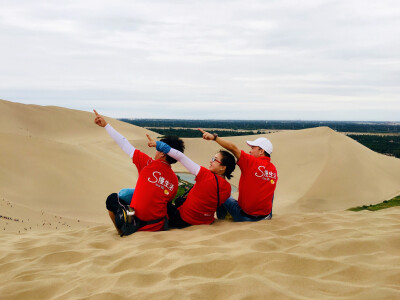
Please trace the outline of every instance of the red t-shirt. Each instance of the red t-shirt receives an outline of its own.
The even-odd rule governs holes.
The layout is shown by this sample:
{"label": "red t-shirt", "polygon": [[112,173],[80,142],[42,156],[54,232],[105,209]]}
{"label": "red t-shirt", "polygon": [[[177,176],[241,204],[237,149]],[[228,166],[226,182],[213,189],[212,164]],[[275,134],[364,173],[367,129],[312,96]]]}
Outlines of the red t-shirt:
{"label": "red t-shirt", "polygon": [[[178,209],[180,212],[181,218],[186,222],[193,225],[210,224],[214,221],[214,214],[217,208],[218,199],[217,194],[217,184],[215,178],[214,173],[203,167],[201,167],[199,172],[195,179],[196,183],[195,184],[189,193],[185,202]],[[219,186],[220,204],[224,203],[231,193],[231,186],[225,179],[217,175],[218,182]]]}
{"label": "red t-shirt", "polygon": [[[147,155],[136,149],[132,159],[138,170],[139,174],[138,180],[135,189],[130,205],[135,209],[135,213],[139,219],[146,221],[150,221],[165,217],[167,214],[167,203],[173,199],[177,192],[178,188],[178,180],[175,174],[172,170],[169,164],[161,160],[154,160]],[[163,230],[164,220],[158,223],[145,226],[140,229],[142,231],[154,231]]]}
{"label": "red t-shirt", "polygon": [[270,157],[265,156],[256,158],[242,151],[241,150],[241,155],[237,163],[241,170],[241,175],[239,183],[239,194],[238,203],[244,212],[250,215],[268,215],[272,209],[272,202],[277,181],[278,179],[276,167],[270,162]]}

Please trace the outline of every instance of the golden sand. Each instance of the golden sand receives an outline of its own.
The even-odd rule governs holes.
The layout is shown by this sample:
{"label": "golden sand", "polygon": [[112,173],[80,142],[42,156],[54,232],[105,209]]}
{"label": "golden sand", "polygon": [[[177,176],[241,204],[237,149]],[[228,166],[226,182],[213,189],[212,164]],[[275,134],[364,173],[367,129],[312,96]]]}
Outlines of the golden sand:
{"label": "golden sand", "polygon": [[[310,299],[400,299],[400,207],[374,212],[350,212],[344,210],[358,205],[379,203],[400,193],[400,160],[375,153],[343,135],[326,128],[279,132],[267,135],[274,145],[272,160],[277,167],[279,178],[274,204],[273,220],[254,223],[235,223],[217,220],[212,226],[194,226],[190,228],[165,232],[139,232],[124,238],[119,237],[108,219],[104,202],[107,195],[126,187],[134,187],[138,174],[130,160],[108,136],[104,129],[94,125],[91,113],[62,108],[20,104],[0,100],[0,299]],[[219,148],[218,144],[200,139],[185,139],[187,155],[199,164],[207,166],[209,159]],[[158,134],[108,118],[110,123],[136,147],[153,156],[155,150],[147,148],[145,133]],[[245,141],[257,136],[228,138],[247,151]],[[237,185],[241,172],[236,169],[232,183]],[[174,170],[185,171],[178,163]]]}

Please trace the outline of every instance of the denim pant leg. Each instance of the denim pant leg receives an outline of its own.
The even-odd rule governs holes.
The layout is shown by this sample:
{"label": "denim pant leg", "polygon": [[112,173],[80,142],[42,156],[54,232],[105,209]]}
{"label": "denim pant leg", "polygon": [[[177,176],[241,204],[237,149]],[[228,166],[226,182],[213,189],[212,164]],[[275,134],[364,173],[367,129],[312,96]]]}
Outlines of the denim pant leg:
{"label": "denim pant leg", "polygon": [[239,205],[238,206],[238,201],[233,198],[234,197],[229,197],[223,205],[228,212],[232,215],[234,221],[236,222],[255,221],[254,219],[251,219],[245,216],[242,216],[240,212],[241,212],[241,209]]}
{"label": "denim pant leg", "polygon": [[224,220],[227,214],[227,211],[223,204],[219,206],[216,211],[217,218],[220,219]]}
{"label": "denim pant leg", "polygon": [[120,201],[122,200],[124,202],[128,205],[130,205],[133,194],[135,189],[130,189],[126,188],[128,189],[121,189],[118,194],[118,197]]}

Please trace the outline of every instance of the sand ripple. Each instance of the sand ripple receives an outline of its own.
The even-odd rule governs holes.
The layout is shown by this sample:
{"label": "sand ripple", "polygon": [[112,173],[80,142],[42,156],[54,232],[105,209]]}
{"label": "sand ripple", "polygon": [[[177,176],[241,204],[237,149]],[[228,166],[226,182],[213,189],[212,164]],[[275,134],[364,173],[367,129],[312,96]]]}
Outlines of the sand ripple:
{"label": "sand ripple", "polygon": [[42,232],[31,232],[18,235],[6,232],[1,235],[0,271],[2,275],[0,281],[0,299],[133,299],[182,299],[186,298],[203,299],[247,299],[251,298],[288,299],[318,299],[329,298],[352,299],[400,299],[400,229],[398,225],[400,220],[400,209],[394,208],[385,211],[353,213],[347,212],[295,215],[278,215],[273,220],[256,223],[237,224],[219,221],[214,226],[197,226],[183,230],[153,233],[139,233],[120,239],[109,224],[82,229]]}

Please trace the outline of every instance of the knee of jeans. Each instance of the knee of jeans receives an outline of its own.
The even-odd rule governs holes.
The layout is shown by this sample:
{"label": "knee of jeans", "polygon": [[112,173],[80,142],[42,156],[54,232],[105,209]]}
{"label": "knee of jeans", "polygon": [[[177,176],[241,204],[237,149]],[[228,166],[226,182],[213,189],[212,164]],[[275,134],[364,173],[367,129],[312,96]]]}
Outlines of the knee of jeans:
{"label": "knee of jeans", "polygon": [[112,211],[115,209],[116,204],[118,201],[118,195],[117,193],[113,193],[109,195],[106,200],[106,206],[107,210]]}
{"label": "knee of jeans", "polygon": [[228,206],[233,205],[231,204],[235,204],[235,202],[237,202],[233,197],[229,197],[223,204],[225,207]]}

